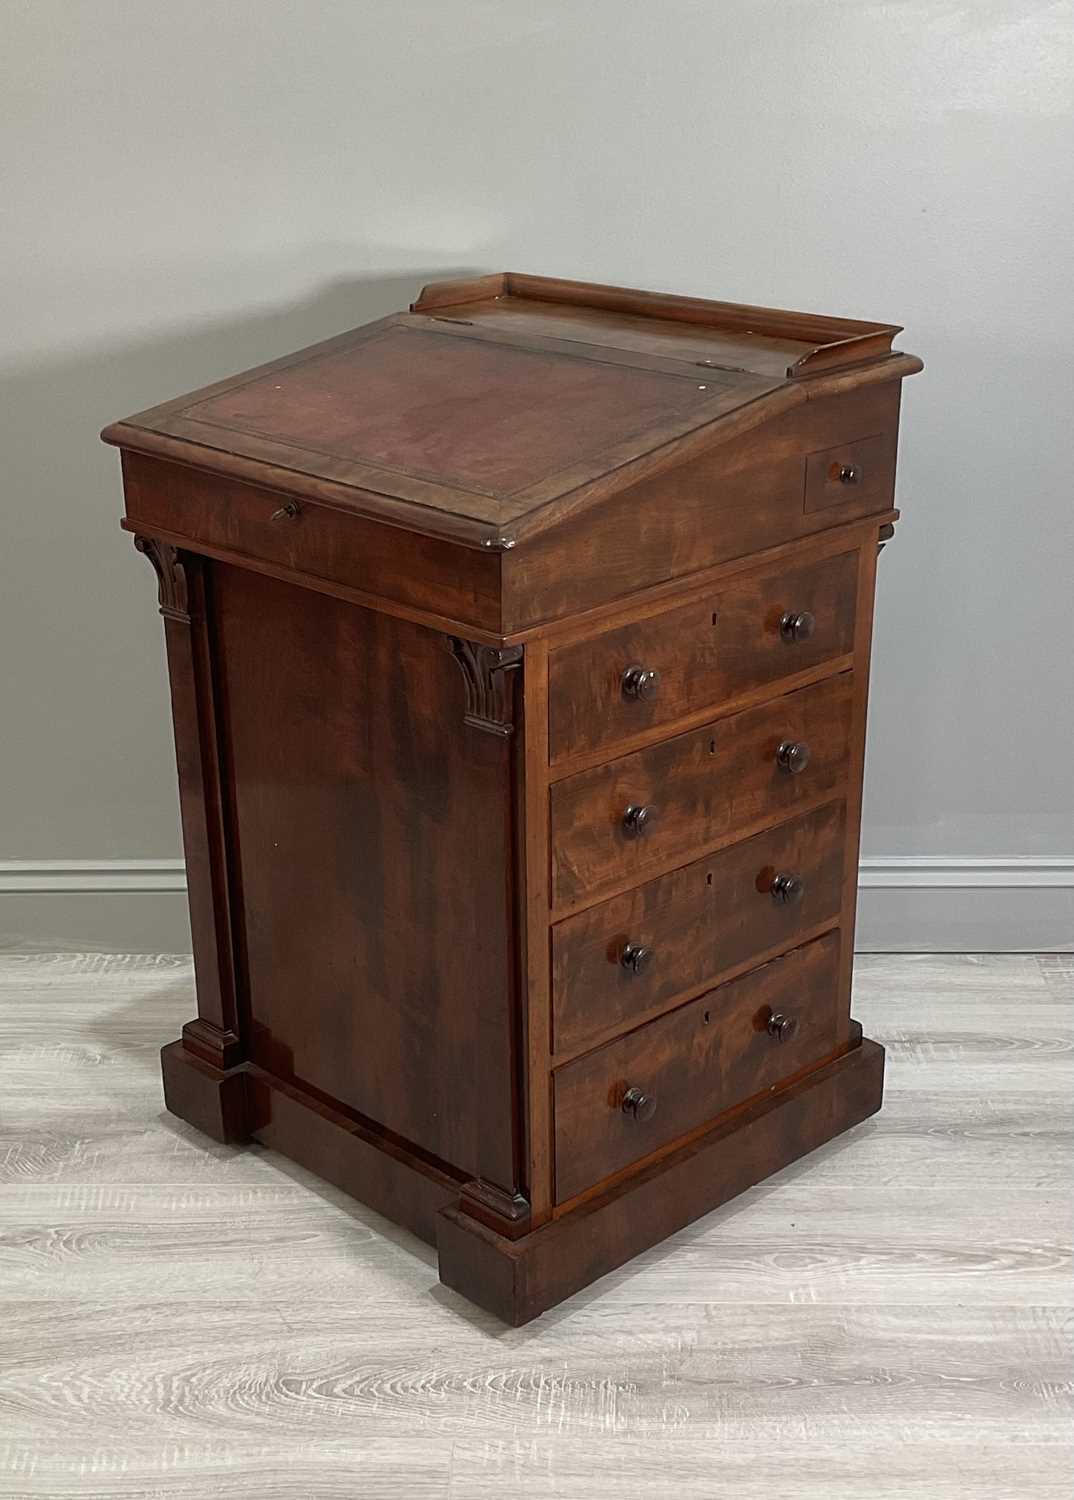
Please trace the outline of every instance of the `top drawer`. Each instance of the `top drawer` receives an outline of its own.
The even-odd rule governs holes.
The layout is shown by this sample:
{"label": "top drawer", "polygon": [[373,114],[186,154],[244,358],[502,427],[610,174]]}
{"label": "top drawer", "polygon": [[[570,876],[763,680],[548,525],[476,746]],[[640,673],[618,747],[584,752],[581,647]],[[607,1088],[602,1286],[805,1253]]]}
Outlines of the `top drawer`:
{"label": "top drawer", "polygon": [[500,624],[499,558],[494,554],[381,523],[375,520],[133,452],[123,453],[127,529],[176,540],[193,551],[225,552],[227,561],[303,575],[299,581],[322,580],[498,632]]}
{"label": "top drawer", "polygon": [[752,689],[776,682],[853,651],[858,553],[853,551],[798,567],[784,567],[737,579],[695,601],[555,651],[550,660],[550,757],[552,764],[625,741]]}

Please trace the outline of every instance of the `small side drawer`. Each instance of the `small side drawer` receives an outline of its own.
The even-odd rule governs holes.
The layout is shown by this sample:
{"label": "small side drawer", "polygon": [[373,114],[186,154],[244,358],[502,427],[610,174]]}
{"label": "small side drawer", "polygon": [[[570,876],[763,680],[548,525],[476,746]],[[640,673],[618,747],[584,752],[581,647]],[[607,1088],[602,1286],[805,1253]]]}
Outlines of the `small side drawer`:
{"label": "small side drawer", "polygon": [[845,672],[555,783],[551,790],[552,888],[554,914],[564,915],[583,902],[593,905],[604,894],[683,864],[696,855],[775,824],[843,793],[847,772],[854,674]]}
{"label": "small side drawer", "polygon": [[807,457],[804,512],[811,513],[840,507],[842,514],[834,519],[852,518],[891,508],[894,502],[896,435],[893,431],[858,438],[811,454]]}
{"label": "small side drawer", "polygon": [[800,566],[788,566],[737,579],[701,599],[554,651],[550,661],[550,759],[553,764],[624,740],[747,691],[815,667],[853,650],[858,553],[850,552]]}
{"label": "small side drawer", "polygon": [[598,1033],[629,1026],[635,1018],[691,989],[698,989],[757,954],[801,941],[801,934],[840,914],[845,836],[845,807],[838,801],[660,877],[556,925],[552,937],[554,1044],[556,1052],[574,1050]]}
{"label": "small side drawer", "polygon": [[838,1046],[838,932],[834,932],[733,981],[563,1067],[554,1075],[556,1201],[561,1203],[715,1118],[724,1111],[827,1059]]}

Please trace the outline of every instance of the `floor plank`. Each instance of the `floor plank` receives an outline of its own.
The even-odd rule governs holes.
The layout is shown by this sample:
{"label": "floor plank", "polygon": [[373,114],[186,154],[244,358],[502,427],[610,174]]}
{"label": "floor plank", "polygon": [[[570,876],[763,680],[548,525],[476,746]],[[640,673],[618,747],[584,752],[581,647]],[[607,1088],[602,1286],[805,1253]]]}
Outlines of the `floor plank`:
{"label": "floor plank", "polygon": [[464,1500],[515,1495],[580,1500],[624,1491],[667,1500],[697,1497],[976,1500],[1068,1500],[1071,1468],[1071,1156],[1074,968],[1032,955],[863,956],[858,966],[855,1014],[890,1049],[889,1093],[881,1115],[688,1229],[527,1328],[511,1331],[437,1284],[433,1251],[272,1152],[217,1147],[161,1111],[157,1050],[193,1012],[191,968],[185,958],[0,956],[0,1496],[295,1500],[359,1495]]}

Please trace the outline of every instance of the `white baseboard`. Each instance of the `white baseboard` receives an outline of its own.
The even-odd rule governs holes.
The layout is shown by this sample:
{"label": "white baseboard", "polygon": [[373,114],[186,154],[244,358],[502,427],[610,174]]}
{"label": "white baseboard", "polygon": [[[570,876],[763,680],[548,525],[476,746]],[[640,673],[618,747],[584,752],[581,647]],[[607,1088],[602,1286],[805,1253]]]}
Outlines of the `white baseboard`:
{"label": "white baseboard", "polygon": [[136,860],[0,860],[0,894],[48,892],[53,893],[80,892],[99,893],[124,892],[185,892],[185,861],[181,859]]}
{"label": "white baseboard", "polygon": [[860,861],[859,887],[864,890],[885,889],[957,889],[1074,888],[1074,857],[1040,856],[1001,858],[923,856],[919,857],[866,857]]}
{"label": "white baseboard", "polygon": [[1074,857],[1042,856],[998,857],[865,857],[860,864],[856,948],[864,952],[1060,952],[1074,951]]}
{"label": "white baseboard", "polygon": [[189,953],[191,942],[186,896],[185,864],[182,859],[154,860],[82,860],[0,860],[0,948],[46,951],[134,952]]}
{"label": "white baseboard", "polygon": [[[902,856],[861,860],[857,945],[860,951],[1074,951],[1074,857],[1036,856],[998,858]],[[0,944],[11,947],[168,952],[188,951],[190,943],[183,860],[0,860]]]}

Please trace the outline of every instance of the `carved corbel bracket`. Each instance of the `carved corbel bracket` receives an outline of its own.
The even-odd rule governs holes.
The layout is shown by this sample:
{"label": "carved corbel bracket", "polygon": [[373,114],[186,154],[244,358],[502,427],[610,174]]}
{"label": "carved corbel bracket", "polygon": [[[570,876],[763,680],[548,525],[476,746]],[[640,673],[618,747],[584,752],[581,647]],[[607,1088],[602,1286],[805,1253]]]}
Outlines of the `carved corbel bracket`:
{"label": "carved corbel bracket", "polygon": [[879,528],[878,537],[878,545],[877,549],[878,555],[882,552],[887,542],[894,536],[895,528],[893,523],[885,523]]}
{"label": "carved corbel bracket", "polygon": [[509,673],[522,664],[523,646],[496,647],[477,643],[450,635],[447,645],[463,674],[466,697],[465,723],[502,737],[510,737],[514,728],[514,704]]}
{"label": "carved corbel bracket", "polygon": [[157,576],[160,613],[165,618],[190,624],[190,592],[184,555],[178,547],[150,537],[135,534],[133,546],[151,562]]}

